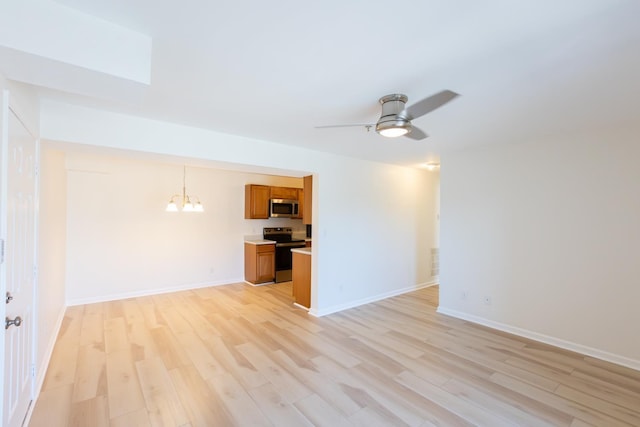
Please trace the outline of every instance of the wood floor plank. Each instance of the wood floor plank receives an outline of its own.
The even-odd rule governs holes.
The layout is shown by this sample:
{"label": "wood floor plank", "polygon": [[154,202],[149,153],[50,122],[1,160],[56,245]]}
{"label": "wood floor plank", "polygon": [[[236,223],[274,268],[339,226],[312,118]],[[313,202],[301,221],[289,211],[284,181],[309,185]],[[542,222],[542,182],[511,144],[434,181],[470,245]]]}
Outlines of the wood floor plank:
{"label": "wood floor plank", "polygon": [[601,412],[606,413],[617,419],[628,423],[631,425],[636,425],[640,426],[640,401],[635,402],[637,403],[634,409],[627,408],[620,405],[603,400],[593,396],[590,394],[562,385],[561,384],[555,392],[555,394],[589,407]]}
{"label": "wood floor plank", "polygon": [[164,426],[165,425],[174,426],[184,425],[190,421],[177,394],[169,375],[160,358],[150,358],[152,359],[140,360],[135,363],[144,398],[149,416],[152,425]]}
{"label": "wood floor plank", "polygon": [[229,426],[234,424],[223,404],[222,400],[217,398],[217,394],[212,390],[193,365],[187,365],[172,369],[169,373],[173,384],[192,425],[195,427],[222,426]]}
{"label": "wood floor plank", "polygon": [[110,420],[110,427],[151,427],[151,425],[146,408],[143,408],[138,410],[124,414]]}
{"label": "wood floor plank", "polygon": [[69,426],[78,427],[92,426],[93,427],[109,427],[109,413],[107,397],[103,395],[93,398],[76,402],[72,404]]}
{"label": "wood floor plank", "polygon": [[430,287],[316,319],[292,304],[291,282],[256,287],[240,283],[67,308],[30,426],[164,426],[187,427],[266,425],[289,426],[319,425],[440,427],[501,425],[596,427],[640,426],[640,372],[437,313],[438,287]]}
{"label": "wood floor plank", "polygon": [[224,405],[231,420],[229,425],[242,426],[270,426],[271,422],[264,415],[245,389],[229,374],[224,374],[212,378],[207,381],[210,388],[215,391],[217,397]]}
{"label": "wood floor plank", "polygon": [[42,388],[43,390],[47,390],[59,387],[63,385],[73,385],[75,381],[76,375],[78,355],[78,348],[77,341],[60,340],[56,342],[51,357],[48,368]]}
{"label": "wood floor plank", "polygon": [[513,422],[506,419],[497,412],[493,412],[489,409],[482,408],[473,402],[466,401],[453,393],[450,393],[422,379],[407,371],[400,374],[397,378],[398,382],[413,390],[421,395],[426,399],[430,400],[442,407],[446,408],[462,418],[476,425],[497,426],[512,426]]}
{"label": "wood floor plank", "polygon": [[167,369],[173,369],[180,366],[189,365],[191,362],[185,350],[182,345],[168,328],[169,327],[162,326],[151,329],[150,333],[161,357]]}
{"label": "wood floor plank", "polygon": [[212,336],[204,344],[211,354],[215,354],[217,359],[226,372],[231,373],[246,389],[250,389],[261,386],[267,383],[268,381],[236,348],[233,344],[226,341],[224,337]]}
{"label": "wood floor plank", "polygon": [[266,383],[261,386],[247,390],[267,419],[275,426],[282,427],[291,427],[314,426],[295,406],[285,401],[271,383]]}
{"label": "wood floor plank", "polygon": [[512,377],[509,377],[501,373],[497,373],[491,378],[494,382],[512,390],[516,393],[523,394],[570,415],[597,426],[629,426],[629,424],[617,419],[609,414],[602,413],[582,404],[547,391],[543,390]]}
{"label": "wood floor plank", "polygon": [[209,350],[196,334],[192,332],[180,333],[175,335],[183,347],[187,355],[191,362],[198,370],[203,379],[207,380],[215,376],[225,374],[226,372],[225,368]]}
{"label": "wood floor plank", "polygon": [[129,324],[139,322],[144,322],[145,319],[144,314],[137,298],[130,298],[122,301],[123,307],[124,317],[128,325]]}
{"label": "wood floor plank", "polygon": [[104,316],[100,313],[87,313],[83,316],[80,337],[79,345],[86,345],[91,344],[104,346]]}
{"label": "wood floor plank", "polygon": [[75,345],[79,344],[81,333],[84,314],[84,306],[72,306],[67,309],[64,316],[57,339],[57,341],[62,342],[68,345]]}
{"label": "wood floor plank", "polygon": [[245,356],[255,368],[265,376],[278,392],[288,403],[293,403],[313,393],[306,385],[295,380],[295,377],[273,360],[270,354],[265,353],[252,343],[246,343],[236,347]]}
{"label": "wood floor plank", "polygon": [[29,425],[35,427],[67,427],[69,424],[72,404],[73,384],[70,384],[41,391],[37,401],[37,405],[34,409]]}
{"label": "wood floor plank", "polygon": [[512,402],[502,400],[491,393],[456,379],[452,379],[440,387],[442,389],[466,401],[471,405],[476,405],[486,409],[487,411],[499,413],[504,418],[514,425],[529,425],[543,427],[552,427],[557,424],[549,422],[522,409],[517,405],[513,405]]}
{"label": "wood floor plank", "polygon": [[132,352],[132,355],[135,361],[149,359],[160,356],[160,352],[149,329],[144,321],[134,321],[128,325],[128,333],[127,337],[130,344],[130,348]]}
{"label": "wood floor plank", "polygon": [[107,395],[106,362],[106,354],[101,346],[97,345],[84,345],[79,348],[74,381],[73,402],[78,402],[89,399],[93,399]]}
{"label": "wood floor plank", "polygon": [[129,350],[130,345],[127,333],[127,326],[124,317],[112,317],[104,321],[105,327],[104,333],[105,335],[105,349],[108,354],[118,351],[125,350]]}
{"label": "wood floor plank", "polygon": [[312,394],[302,399],[295,403],[296,408],[315,426],[322,427],[336,427],[349,426],[350,422],[340,414],[330,405],[322,399],[317,394]]}
{"label": "wood floor plank", "polygon": [[410,389],[395,381],[374,366],[367,366],[363,363],[350,369],[346,369],[323,355],[314,359],[314,363],[322,373],[329,376],[355,390],[362,396],[368,395],[376,404],[367,406],[372,407],[380,406],[388,410],[405,423],[412,426],[422,425],[426,421],[438,425],[467,427],[473,425],[468,422]]}
{"label": "wood floor plank", "polygon": [[145,402],[130,350],[118,350],[107,354],[107,376],[108,394],[109,414],[112,419],[120,416],[140,409],[145,408]]}
{"label": "wood floor plank", "polygon": [[300,382],[304,384],[315,394],[316,394],[333,407],[343,416],[348,417],[363,408],[362,406],[345,391],[345,385],[332,379],[327,377],[319,372],[312,363],[307,363],[302,366],[294,361],[283,351],[280,350],[272,353],[274,360],[282,366]]}

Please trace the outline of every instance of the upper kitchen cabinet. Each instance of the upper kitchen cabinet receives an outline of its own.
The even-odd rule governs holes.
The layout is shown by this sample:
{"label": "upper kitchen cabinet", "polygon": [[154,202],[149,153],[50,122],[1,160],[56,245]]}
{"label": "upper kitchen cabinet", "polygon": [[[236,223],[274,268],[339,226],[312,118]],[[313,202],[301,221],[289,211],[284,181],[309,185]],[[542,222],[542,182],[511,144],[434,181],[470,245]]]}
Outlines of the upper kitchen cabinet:
{"label": "upper kitchen cabinet", "polygon": [[297,189],[298,210],[298,215],[293,218],[299,219],[303,219],[304,217],[304,190],[302,189]]}
{"label": "upper kitchen cabinet", "polygon": [[312,196],[313,182],[313,178],[310,174],[310,176],[305,176],[303,180],[303,186],[304,196],[302,201],[300,205],[300,209],[302,212],[303,224],[312,224]]}
{"label": "upper kitchen cabinet", "polygon": [[246,184],[245,187],[245,219],[269,219],[269,207],[270,191],[271,187],[263,185]]}
{"label": "upper kitchen cabinet", "polygon": [[270,187],[270,199],[281,199],[294,200],[298,200],[298,188],[276,187]]}

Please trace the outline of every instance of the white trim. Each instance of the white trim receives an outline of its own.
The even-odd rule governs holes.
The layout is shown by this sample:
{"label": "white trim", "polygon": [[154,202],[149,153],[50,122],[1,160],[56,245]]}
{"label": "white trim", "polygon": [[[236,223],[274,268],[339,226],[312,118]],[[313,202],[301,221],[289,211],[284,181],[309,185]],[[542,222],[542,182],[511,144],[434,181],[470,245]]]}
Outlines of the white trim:
{"label": "white trim", "polygon": [[316,317],[320,317],[341,311],[382,300],[388,298],[436,285],[435,281],[428,282],[417,284],[413,286],[403,288],[354,301],[344,304],[336,305],[325,309],[319,310],[316,308],[309,309],[309,314]]}
{"label": "white trim", "polygon": [[309,308],[302,305],[298,303],[294,302],[293,301],[293,305],[297,307],[298,308],[300,308],[308,312],[309,310]]}
{"label": "white trim", "polygon": [[436,312],[478,324],[526,338],[585,355],[634,369],[640,371],[640,360],[632,359],[573,342],[554,337],[491,320],[466,313],[440,306],[439,306]]}
{"label": "white trim", "polygon": [[66,301],[67,307],[95,303],[147,296],[197,289],[238,283],[243,283],[244,279],[228,279],[219,281],[190,284],[181,285],[163,288],[157,288],[131,292],[127,292],[116,294],[85,298],[71,299]]}
{"label": "white trim", "polygon": [[243,280],[244,283],[254,287],[257,287],[266,285],[275,284],[275,282],[263,282],[258,284],[252,283],[246,280]]}

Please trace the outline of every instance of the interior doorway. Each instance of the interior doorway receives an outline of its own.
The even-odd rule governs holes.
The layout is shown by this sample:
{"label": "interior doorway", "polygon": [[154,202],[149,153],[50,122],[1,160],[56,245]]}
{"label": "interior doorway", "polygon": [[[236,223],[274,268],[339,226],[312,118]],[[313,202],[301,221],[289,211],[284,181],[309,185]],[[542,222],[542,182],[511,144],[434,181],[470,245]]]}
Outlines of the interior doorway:
{"label": "interior doorway", "polygon": [[2,357],[3,365],[2,376],[4,391],[2,406],[2,416],[3,426],[21,426],[33,398],[34,376],[33,366],[34,360],[34,345],[36,321],[34,306],[34,295],[36,279],[36,230],[37,188],[37,139],[27,128],[16,113],[9,107],[9,92],[5,90],[3,96],[1,129],[2,127],[2,163],[0,183],[0,235],[2,242],[0,273],[0,288],[5,299],[3,307],[5,322]]}

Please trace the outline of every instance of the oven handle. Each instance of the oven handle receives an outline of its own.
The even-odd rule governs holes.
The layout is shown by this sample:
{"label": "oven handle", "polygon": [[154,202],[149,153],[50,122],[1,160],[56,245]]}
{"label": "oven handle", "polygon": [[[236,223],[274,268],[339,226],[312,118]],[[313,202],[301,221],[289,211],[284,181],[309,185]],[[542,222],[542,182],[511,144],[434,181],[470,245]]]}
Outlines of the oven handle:
{"label": "oven handle", "polygon": [[304,242],[300,243],[298,242],[292,243],[294,242],[290,243],[276,243],[276,248],[281,247],[300,248],[305,247],[305,243]]}

